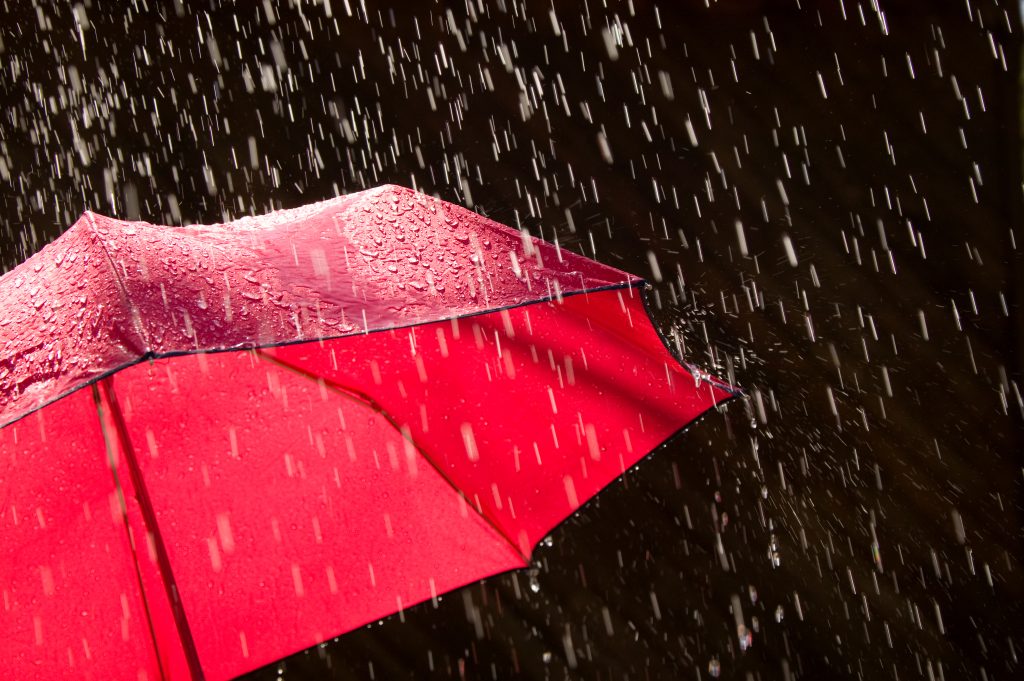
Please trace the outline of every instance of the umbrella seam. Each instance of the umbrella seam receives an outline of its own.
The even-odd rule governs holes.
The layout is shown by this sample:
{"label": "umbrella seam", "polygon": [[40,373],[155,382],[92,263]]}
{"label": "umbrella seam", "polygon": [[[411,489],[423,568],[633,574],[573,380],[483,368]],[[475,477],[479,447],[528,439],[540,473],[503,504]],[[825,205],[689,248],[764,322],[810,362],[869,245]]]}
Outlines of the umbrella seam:
{"label": "umbrella seam", "polygon": [[675,351],[653,321],[647,289],[650,285],[645,279],[636,278],[627,282],[567,292],[505,306],[422,322],[413,322],[404,325],[384,327],[332,336],[289,340],[273,343],[215,348],[194,349],[159,353],[148,350],[135,359],[107,370],[0,424],[0,429],[8,427],[53,403],[119,372],[144,362],[202,353],[207,354],[253,350],[333,340],[354,336],[406,329],[424,324],[470,318],[545,302],[550,302],[573,296],[623,289],[640,289],[642,302],[647,316],[657,336],[671,357],[695,378],[708,382],[733,396],[741,396],[745,394],[742,388],[728,384],[677,356]]}
{"label": "umbrella seam", "polygon": [[381,405],[368,395],[307,371],[262,351],[257,349],[257,353],[271,363],[304,378],[323,384],[334,391],[347,396],[361,398],[359,402],[369,407],[379,414],[405,439],[410,443],[423,458],[460,497],[503,539],[523,562],[523,567],[529,566],[529,559],[503,529],[480,507],[473,503],[468,494],[458,486],[416,440],[400,426],[396,419]]}
{"label": "umbrella seam", "polygon": [[[335,336],[326,336],[288,340],[271,343],[212,348],[205,348],[159,352],[147,350],[134,359],[103,372],[61,393],[1,424],[0,429],[5,428],[41,409],[79,390],[83,389],[119,372],[143,362],[197,354],[211,354],[252,350],[320,342],[384,332],[400,330],[438,322],[449,322],[456,319],[466,319],[541,303],[558,301],[569,297],[622,289],[639,288],[648,284],[645,280],[637,278],[630,281],[550,295],[509,305],[429,320],[412,322],[407,324],[355,331]],[[687,370],[694,373],[689,365],[683,363]]]}
{"label": "umbrella seam", "polygon": [[151,346],[144,327],[139,316],[135,313],[136,307],[129,294],[125,283],[118,270],[115,262],[108,249],[103,237],[97,228],[94,214],[88,211],[84,213],[89,225],[107,259],[123,299],[127,304],[134,328],[141,340],[145,351],[143,358],[151,352]]}

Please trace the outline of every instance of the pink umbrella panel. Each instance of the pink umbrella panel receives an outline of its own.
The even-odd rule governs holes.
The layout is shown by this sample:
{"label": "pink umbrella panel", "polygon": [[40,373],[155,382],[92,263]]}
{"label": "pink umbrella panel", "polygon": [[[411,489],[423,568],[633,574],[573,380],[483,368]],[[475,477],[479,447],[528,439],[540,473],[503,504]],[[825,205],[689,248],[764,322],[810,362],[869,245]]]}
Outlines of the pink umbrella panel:
{"label": "pink umbrella panel", "polygon": [[521,233],[460,207],[400,187],[386,186],[308,206],[219,225],[170,228],[86,214],[62,236],[0,280],[0,543],[0,654],[13,678],[230,678],[487,576],[528,566],[535,544],[594,495],[692,420],[736,394],[735,389],[675,359],[655,329],[644,306],[642,280]]}

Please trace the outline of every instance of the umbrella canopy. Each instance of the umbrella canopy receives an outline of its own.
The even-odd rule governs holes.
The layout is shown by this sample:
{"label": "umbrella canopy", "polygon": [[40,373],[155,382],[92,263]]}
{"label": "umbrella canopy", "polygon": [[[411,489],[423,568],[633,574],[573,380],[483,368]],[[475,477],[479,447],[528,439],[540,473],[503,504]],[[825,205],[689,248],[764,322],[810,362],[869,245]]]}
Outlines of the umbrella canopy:
{"label": "umbrella canopy", "polygon": [[386,186],[304,207],[220,225],[171,228],[86,214],[62,236],[0,280],[0,486],[0,654],[13,678],[229,678],[491,574],[528,566],[533,546],[584,502],[697,416],[734,394],[732,388],[676,360],[650,322],[642,296],[642,280],[510,229],[463,208],[399,187]]}

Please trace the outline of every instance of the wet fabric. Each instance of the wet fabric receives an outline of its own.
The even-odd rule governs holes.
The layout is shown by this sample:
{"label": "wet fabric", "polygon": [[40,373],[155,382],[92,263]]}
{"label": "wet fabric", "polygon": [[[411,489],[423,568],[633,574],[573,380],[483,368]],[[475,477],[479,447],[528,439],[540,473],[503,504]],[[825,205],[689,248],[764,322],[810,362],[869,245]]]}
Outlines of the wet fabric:
{"label": "wet fabric", "polygon": [[527,565],[534,545],[597,492],[677,431],[732,394],[731,388],[675,360],[651,324],[642,300],[642,280],[512,230],[465,209],[398,187],[388,186],[289,211],[219,225],[169,228],[85,214],[67,233],[0,280],[0,414],[7,425],[0,431],[0,654],[15,677],[162,678],[229,678],[482,578]]}

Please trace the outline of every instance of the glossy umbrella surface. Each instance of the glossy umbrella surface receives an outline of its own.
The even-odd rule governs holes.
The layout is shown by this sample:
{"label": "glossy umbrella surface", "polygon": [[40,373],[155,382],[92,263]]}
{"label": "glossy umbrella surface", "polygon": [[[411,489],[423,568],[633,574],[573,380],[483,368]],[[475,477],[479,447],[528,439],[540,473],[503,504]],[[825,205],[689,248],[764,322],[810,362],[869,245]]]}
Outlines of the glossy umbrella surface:
{"label": "glossy umbrella surface", "polygon": [[218,225],[171,228],[86,214],[61,237],[0,279],[0,582],[2,593],[0,657],[14,678],[230,678],[491,574],[528,566],[533,547],[556,525],[671,435],[733,394],[732,388],[678,361],[652,326],[643,301],[643,281],[440,200],[390,185],[295,209]]}

